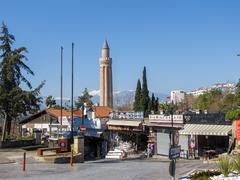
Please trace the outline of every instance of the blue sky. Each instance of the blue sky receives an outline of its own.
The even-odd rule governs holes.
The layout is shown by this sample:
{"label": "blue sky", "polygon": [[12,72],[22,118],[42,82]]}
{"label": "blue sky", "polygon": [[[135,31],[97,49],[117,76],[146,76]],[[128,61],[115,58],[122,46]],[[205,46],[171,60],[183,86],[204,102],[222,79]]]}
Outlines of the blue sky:
{"label": "blue sky", "polygon": [[64,96],[70,97],[71,77],[71,43],[75,42],[75,53],[74,96],[78,95],[86,86],[89,90],[98,89],[99,85],[99,60],[102,44],[105,38],[108,39],[113,60],[113,81],[115,90],[134,90],[138,78],[141,78],[143,66],[147,66],[148,84],[150,90],[168,94],[170,90],[177,89],[189,90],[219,82],[231,81],[236,82],[240,77],[240,57],[235,56],[240,52],[240,1],[206,0],[193,1],[189,0],[174,1],[152,0],[123,0],[119,1],[107,0],[75,0],[70,1],[48,0],[35,1],[29,0],[22,1],[16,0],[0,1],[0,22],[4,21],[8,25],[10,32],[16,36],[16,46],[24,46],[28,48],[28,64],[35,73],[35,77],[28,77],[32,82],[33,86],[37,86],[42,80],[46,80],[46,84],[42,91],[43,96],[51,95],[60,96],[60,46],[64,46]]}

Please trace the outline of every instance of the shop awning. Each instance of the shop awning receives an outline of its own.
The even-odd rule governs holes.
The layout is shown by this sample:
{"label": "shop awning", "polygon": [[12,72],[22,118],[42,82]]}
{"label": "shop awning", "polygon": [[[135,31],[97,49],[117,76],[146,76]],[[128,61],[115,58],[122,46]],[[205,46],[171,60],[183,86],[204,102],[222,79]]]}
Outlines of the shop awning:
{"label": "shop awning", "polygon": [[180,130],[179,133],[183,135],[208,135],[223,136],[227,136],[231,130],[232,128],[232,126],[230,125],[216,125],[198,124],[186,124],[185,126],[184,124],[184,129]]}
{"label": "shop awning", "polygon": [[107,125],[114,126],[130,126],[137,127],[143,122],[136,120],[109,120],[107,123]]}

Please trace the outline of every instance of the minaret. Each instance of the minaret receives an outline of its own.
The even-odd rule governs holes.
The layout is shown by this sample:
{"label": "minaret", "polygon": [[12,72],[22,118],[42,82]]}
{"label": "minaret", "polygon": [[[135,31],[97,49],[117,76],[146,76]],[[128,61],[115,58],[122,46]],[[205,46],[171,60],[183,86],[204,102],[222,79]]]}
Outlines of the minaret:
{"label": "minaret", "polygon": [[105,40],[102,48],[102,52],[101,56],[99,60],[100,64],[100,106],[104,106],[113,107],[113,94],[112,75],[112,58],[110,58],[110,50],[107,41]]}

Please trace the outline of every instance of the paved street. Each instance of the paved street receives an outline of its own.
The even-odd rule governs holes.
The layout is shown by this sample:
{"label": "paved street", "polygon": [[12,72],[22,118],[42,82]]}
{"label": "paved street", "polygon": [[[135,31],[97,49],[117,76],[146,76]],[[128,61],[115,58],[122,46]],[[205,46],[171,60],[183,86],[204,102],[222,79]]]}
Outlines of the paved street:
{"label": "paved street", "polygon": [[[56,180],[69,179],[94,180],[96,179],[101,180],[146,180],[167,180],[172,178],[168,174],[168,162],[164,162],[144,160],[118,161],[117,160],[111,161],[97,161],[87,162],[83,164],[74,164],[74,167],[72,167],[68,164],[56,164],[42,163],[36,162],[33,158],[29,157],[27,161],[28,163],[26,169],[27,169],[25,175],[21,171],[21,163],[20,159],[16,159],[16,163],[8,164],[0,164],[0,179],[58,179]],[[210,168],[214,168],[216,164],[203,164],[202,161],[186,161],[184,162],[179,162],[177,165],[177,177],[182,176],[193,169],[198,168],[203,169]]]}

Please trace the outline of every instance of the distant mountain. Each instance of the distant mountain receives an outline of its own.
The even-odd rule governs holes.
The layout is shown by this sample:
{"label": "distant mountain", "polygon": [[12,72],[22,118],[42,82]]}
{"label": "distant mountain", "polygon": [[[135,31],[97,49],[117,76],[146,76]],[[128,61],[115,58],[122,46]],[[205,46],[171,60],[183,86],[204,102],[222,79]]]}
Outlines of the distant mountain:
{"label": "distant mountain", "polygon": [[[120,107],[127,106],[133,103],[134,102],[135,92],[134,90],[125,90],[123,91],[117,91],[113,92],[113,101],[114,107]],[[100,91],[98,90],[94,90],[89,92],[89,94],[93,96],[92,99],[93,102],[95,103],[99,103],[100,101],[100,96],[99,98]],[[164,102],[168,100],[166,98],[168,95],[160,93],[155,93],[154,91],[155,97],[159,97],[159,102]],[[150,97],[152,93],[153,92],[149,92]]]}
{"label": "distant mountain", "polygon": [[[126,90],[122,91],[117,91],[113,92],[113,103],[114,107],[122,107],[131,105],[134,102],[135,92],[134,90]],[[100,91],[98,90],[91,90],[93,91],[89,91],[89,94],[93,96],[92,99],[93,103],[95,104],[99,104],[100,100],[100,95],[99,97]],[[169,101],[165,98],[169,95],[154,92],[155,96],[159,98],[159,102],[164,102]],[[63,97],[63,107],[67,107],[69,108],[71,107],[71,103],[70,98]],[[46,108],[45,101],[46,97],[41,97],[43,98],[43,102],[40,106],[40,109],[44,109]],[[60,97],[55,97],[56,103],[58,105],[60,105]],[[153,92],[149,92],[149,96],[151,97],[152,93]],[[74,97],[74,101],[76,101],[78,97]],[[74,104],[75,106],[75,103]]]}

